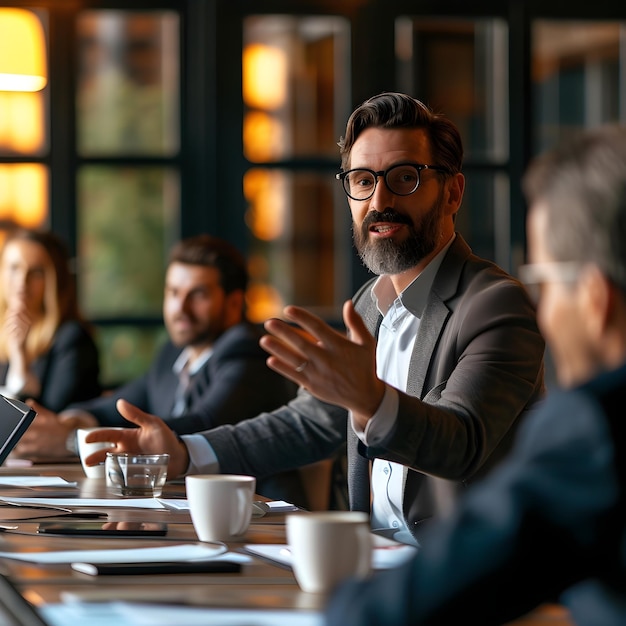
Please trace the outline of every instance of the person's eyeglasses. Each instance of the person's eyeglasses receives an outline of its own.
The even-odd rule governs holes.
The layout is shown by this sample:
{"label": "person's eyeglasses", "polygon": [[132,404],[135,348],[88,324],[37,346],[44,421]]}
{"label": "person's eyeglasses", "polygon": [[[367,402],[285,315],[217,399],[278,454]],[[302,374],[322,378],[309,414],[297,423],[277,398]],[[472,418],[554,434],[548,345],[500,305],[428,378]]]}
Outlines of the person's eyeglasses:
{"label": "person's eyeglasses", "polygon": [[566,261],[562,262],[550,262],[526,264],[519,267],[518,274],[521,282],[526,286],[527,290],[535,302],[538,301],[542,285],[549,283],[561,282],[562,283],[575,283],[578,279],[581,273],[583,267],[583,263],[572,261]]}
{"label": "person's eyeglasses", "polygon": [[374,195],[379,177],[383,177],[387,188],[396,195],[407,196],[415,192],[420,184],[420,172],[427,169],[445,173],[450,173],[446,168],[432,165],[408,163],[394,165],[387,170],[375,171],[364,167],[336,173],[336,179],[341,180],[345,193],[352,199],[358,201],[364,201],[369,199]]}

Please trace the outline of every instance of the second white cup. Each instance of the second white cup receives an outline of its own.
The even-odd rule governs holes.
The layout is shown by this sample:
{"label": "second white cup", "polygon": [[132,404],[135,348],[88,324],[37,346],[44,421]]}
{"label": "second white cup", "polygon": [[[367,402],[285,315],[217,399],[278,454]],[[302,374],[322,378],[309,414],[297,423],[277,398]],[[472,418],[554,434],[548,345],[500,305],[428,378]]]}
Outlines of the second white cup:
{"label": "second white cup", "polygon": [[301,513],[288,515],[286,519],[287,538],[292,558],[292,565],[297,582],[303,591],[317,593],[326,593],[332,590],[339,582],[350,577],[362,578],[368,575],[371,569],[372,557],[372,539],[368,514],[362,512],[340,511]]}
{"label": "second white cup", "polygon": [[251,520],[253,499],[256,487],[256,480],[253,476],[237,475],[192,475],[185,477],[186,491],[193,526],[200,541],[228,541],[243,535],[247,530]]}
{"label": "second white cup", "polygon": [[85,438],[88,433],[100,430],[123,430],[122,427],[93,427],[89,428],[79,428],[76,433],[77,446],[80,459],[85,475],[89,478],[105,478],[105,470],[104,461],[98,465],[90,466],[86,465],[85,460],[90,455],[99,450],[112,448],[116,445],[109,442],[104,442],[86,443]]}

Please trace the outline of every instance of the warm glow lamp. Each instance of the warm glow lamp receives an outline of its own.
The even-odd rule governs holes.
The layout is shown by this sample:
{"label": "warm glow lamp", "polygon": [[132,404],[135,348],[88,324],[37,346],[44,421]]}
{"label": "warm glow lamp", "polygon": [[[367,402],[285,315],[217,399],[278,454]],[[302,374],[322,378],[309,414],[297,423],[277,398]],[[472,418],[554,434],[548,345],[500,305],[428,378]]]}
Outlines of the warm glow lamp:
{"label": "warm glow lamp", "polygon": [[40,164],[27,164],[0,164],[0,222],[5,221],[29,228],[41,227],[45,222],[47,215],[46,201],[49,183],[46,169]]}
{"label": "warm glow lamp", "polygon": [[268,110],[276,110],[285,104],[287,93],[288,63],[284,51],[278,48],[259,44],[252,44],[245,47],[243,54],[243,98],[246,106]]}
{"label": "warm glow lamp", "polygon": [[0,8],[0,91],[16,91],[31,92],[38,91],[44,88],[47,82],[45,37],[42,25],[38,17],[31,11],[15,8]]}

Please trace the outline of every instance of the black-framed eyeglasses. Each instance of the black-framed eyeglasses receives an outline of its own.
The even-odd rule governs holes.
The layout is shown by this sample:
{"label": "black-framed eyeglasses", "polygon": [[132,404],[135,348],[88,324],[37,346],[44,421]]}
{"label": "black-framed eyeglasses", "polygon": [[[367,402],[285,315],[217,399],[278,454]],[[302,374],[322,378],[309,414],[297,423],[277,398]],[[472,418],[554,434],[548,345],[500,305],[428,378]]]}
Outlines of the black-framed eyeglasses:
{"label": "black-framed eyeglasses", "polygon": [[350,169],[336,174],[336,179],[341,180],[345,193],[352,199],[358,201],[365,201],[372,197],[376,189],[379,177],[383,177],[387,188],[393,193],[400,196],[407,196],[415,192],[420,184],[420,172],[426,169],[449,173],[448,169],[438,166],[413,163],[401,163],[393,166],[386,170],[376,171],[365,168]]}

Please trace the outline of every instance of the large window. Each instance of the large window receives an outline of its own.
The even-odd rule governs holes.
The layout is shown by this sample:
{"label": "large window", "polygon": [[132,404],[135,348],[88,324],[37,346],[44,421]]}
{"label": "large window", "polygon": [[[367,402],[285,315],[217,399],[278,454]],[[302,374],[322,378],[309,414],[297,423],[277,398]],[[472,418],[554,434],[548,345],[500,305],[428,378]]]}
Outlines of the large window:
{"label": "large window", "polygon": [[606,21],[591,22],[578,20],[535,20],[532,26],[532,58],[533,102],[536,121],[533,133],[533,150],[539,152],[552,145],[573,131],[610,122],[626,121],[626,22]]}
{"label": "large window", "polygon": [[342,299],[348,289],[350,244],[348,209],[343,194],[339,193],[333,174],[339,169],[338,140],[349,111],[349,23],[343,18],[278,15],[267,17],[257,15],[245,18],[243,38],[243,150],[249,166],[244,175],[243,186],[247,206],[244,220],[249,233],[249,254],[253,283],[250,295],[250,316],[259,321],[278,314],[285,303],[305,305],[328,317],[337,317]]}
{"label": "large window", "polygon": [[154,345],[164,335],[160,324],[164,271],[168,249],[180,236],[180,194],[178,168],[168,160],[178,154],[180,143],[179,114],[180,71],[179,44],[179,17],[171,12],[142,12],[102,10],[80,12],[76,23],[78,72],[76,95],[76,150],[78,154],[76,217],[80,304],[90,319],[97,319],[105,383],[113,384],[144,371],[152,357]]}
{"label": "large window", "polygon": [[[47,123],[49,112],[48,87],[32,92],[2,91],[0,86],[0,236],[4,229],[17,225],[32,228],[43,227],[49,225],[49,169],[44,160],[49,151],[49,127]],[[48,12],[36,9],[32,14],[41,26],[44,37],[48,35]]]}
{"label": "large window", "polygon": [[[509,1],[417,3],[411,0],[318,0],[243,2],[228,0],[141,0],[84,2],[43,0],[31,3],[48,37],[49,85],[35,94],[0,93],[0,225],[51,226],[67,239],[76,255],[81,306],[98,330],[107,385],[143,372],[163,334],[161,319],[162,284],[166,252],[176,239],[203,231],[231,240],[249,257],[253,282],[249,300],[251,316],[258,321],[279,313],[286,302],[310,307],[330,321],[339,321],[341,304],[368,276],[352,247],[349,208],[334,175],[340,166],[337,144],[351,110],[367,97],[386,90],[405,90],[452,118],[460,127],[465,147],[466,194],[456,225],[477,254],[490,258],[514,273],[525,254],[525,208],[519,182],[529,158],[574,130],[626,118],[626,7],[614,2],[572,0],[562,8],[553,3]],[[0,6],[25,5],[25,0],[0,0]]]}
{"label": "large window", "polygon": [[508,27],[503,19],[468,19],[419,16],[400,16],[395,23],[398,88],[423,100],[435,110],[443,112],[458,125],[464,142],[467,185],[463,205],[458,215],[457,227],[470,243],[477,254],[494,260],[507,269],[511,266],[509,203],[509,176],[506,168],[509,159],[508,58]]}

